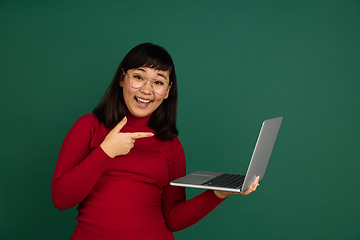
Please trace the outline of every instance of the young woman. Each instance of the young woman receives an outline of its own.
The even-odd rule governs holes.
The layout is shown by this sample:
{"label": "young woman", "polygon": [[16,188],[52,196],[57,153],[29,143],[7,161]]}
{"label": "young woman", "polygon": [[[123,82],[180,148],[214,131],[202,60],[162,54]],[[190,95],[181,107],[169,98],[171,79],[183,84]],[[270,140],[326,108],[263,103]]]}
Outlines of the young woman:
{"label": "young woman", "polygon": [[[171,186],[169,182],[185,175],[186,171],[185,155],[177,135],[176,122],[177,100],[177,83],[174,65],[169,53],[161,47],[147,42],[135,47],[126,55],[117,70],[113,80],[99,104],[92,112],[79,118],[67,134],[60,151],[51,186],[53,204],[61,211],[78,205],[77,225],[71,239],[75,240],[128,239],[174,239],[172,232],[181,230],[190,226],[197,222],[219,205],[226,197],[234,193],[208,190],[187,201],[184,188]],[[258,179],[241,195],[246,195],[256,190]]]}

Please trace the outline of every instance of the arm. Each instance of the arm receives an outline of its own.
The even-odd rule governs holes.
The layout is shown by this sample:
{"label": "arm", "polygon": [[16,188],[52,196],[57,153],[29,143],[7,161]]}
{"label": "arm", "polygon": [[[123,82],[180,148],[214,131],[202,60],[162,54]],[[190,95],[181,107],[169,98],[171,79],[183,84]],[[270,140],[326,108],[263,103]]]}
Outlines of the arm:
{"label": "arm", "polygon": [[[230,195],[236,194],[247,195],[256,190],[258,185],[259,178],[257,177],[250,187],[243,192],[237,193],[222,191],[218,191],[208,190],[189,200],[186,201],[185,188],[181,187],[172,186],[169,184],[164,188],[163,195],[163,210],[167,226],[172,231],[179,231],[188,227],[189,227],[199,221],[213,210]],[[178,142],[177,147],[175,147],[174,155],[169,168],[169,182],[180,177],[186,176],[186,167],[185,156],[180,142]]]}
{"label": "arm", "polygon": [[[208,190],[191,199],[186,200],[185,188],[181,187],[172,186],[169,184],[164,187],[163,196],[163,211],[167,226],[172,231],[179,231],[188,227],[189,227],[199,221],[213,210],[224,200],[216,196],[212,190]],[[169,167],[169,182],[180,177],[185,176],[186,170],[185,156],[180,141],[176,138],[177,143],[174,148],[174,154]]]}
{"label": "arm", "polygon": [[[182,230],[189,227],[193,225],[199,221],[212,211],[224,200],[217,197],[212,190],[208,190],[191,199],[187,200],[178,198],[182,193],[178,194],[178,190],[182,187],[168,186],[169,188],[173,188],[172,190],[168,189],[166,190],[169,198],[171,198],[166,204],[164,208],[164,214],[166,221],[167,226],[169,230],[173,232]],[[182,191],[186,191],[183,187]],[[165,193],[164,196],[164,200],[165,202]]]}
{"label": "arm", "polygon": [[90,143],[95,126],[96,121],[93,116],[89,114],[82,117],[73,125],[66,137],[61,148],[51,185],[51,191],[53,203],[58,209],[62,210],[73,207],[80,203],[90,192],[112,159],[99,147],[92,150],[90,148]]}
{"label": "arm", "polygon": [[[65,139],[61,148],[54,174],[53,180],[51,186],[51,190],[53,202],[56,207],[62,210],[73,207],[80,203],[88,195],[95,185],[100,177],[115,156],[126,155],[132,148],[136,139],[146,137],[150,137],[154,135],[153,133],[144,133],[140,132],[132,133],[124,133],[120,132],[128,120],[125,118],[107,134],[105,127],[100,129],[98,121],[94,115],[88,114],[79,119],[70,130]],[[95,148],[91,149],[91,143],[95,129],[99,135],[104,134],[104,139],[98,139],[103,142],[98,146],[94,144]]]}

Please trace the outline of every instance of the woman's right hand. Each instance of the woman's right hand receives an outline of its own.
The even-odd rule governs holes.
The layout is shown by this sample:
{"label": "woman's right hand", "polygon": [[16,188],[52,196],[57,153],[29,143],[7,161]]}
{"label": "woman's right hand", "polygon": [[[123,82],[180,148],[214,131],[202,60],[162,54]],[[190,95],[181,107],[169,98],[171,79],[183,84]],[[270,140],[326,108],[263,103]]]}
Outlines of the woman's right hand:
{"label": "woman's right hand", "polygon": [[120,155],[126,155],[133,147],[136,139],[141,138],[154,136],[154,134],[150,132],[142,132],[128,133],[124,133],[120,132],[127,122],[127,118],[125,116],[109,133],[101,144],[100,146],[103,150],[109,157],[113,158]]}

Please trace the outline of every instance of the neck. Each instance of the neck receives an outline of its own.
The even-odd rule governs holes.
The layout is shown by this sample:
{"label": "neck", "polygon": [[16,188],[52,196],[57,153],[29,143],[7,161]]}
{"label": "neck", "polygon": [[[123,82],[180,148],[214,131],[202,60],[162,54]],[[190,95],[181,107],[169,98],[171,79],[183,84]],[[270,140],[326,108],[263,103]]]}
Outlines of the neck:
{"label": "neck", "polygon": [[148,122],[152,114],[147,115],[149,116],[143,117],[137,117],[132,114],[128,110],[126,116],[128,120],[126,124],[136,128],[149,128],[148,126]]}

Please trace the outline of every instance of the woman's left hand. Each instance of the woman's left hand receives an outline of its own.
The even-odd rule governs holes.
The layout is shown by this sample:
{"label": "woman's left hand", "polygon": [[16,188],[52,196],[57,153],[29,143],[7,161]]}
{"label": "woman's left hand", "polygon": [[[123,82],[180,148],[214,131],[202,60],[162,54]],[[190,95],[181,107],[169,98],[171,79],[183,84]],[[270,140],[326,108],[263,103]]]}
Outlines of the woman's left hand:
{"label": "woman's left hand", "polygon": [[243,192],[235,193],[237,192],[232,192],[224,191],[214,190],[214,194],[218,197],[223,199],[229,196],[229,195],[238,194],[243,195],[247,195],[256,190],[257,186],[259,186],[259,177],[258,175],[255,179],[255,181],[251,184],[249,188]]}

